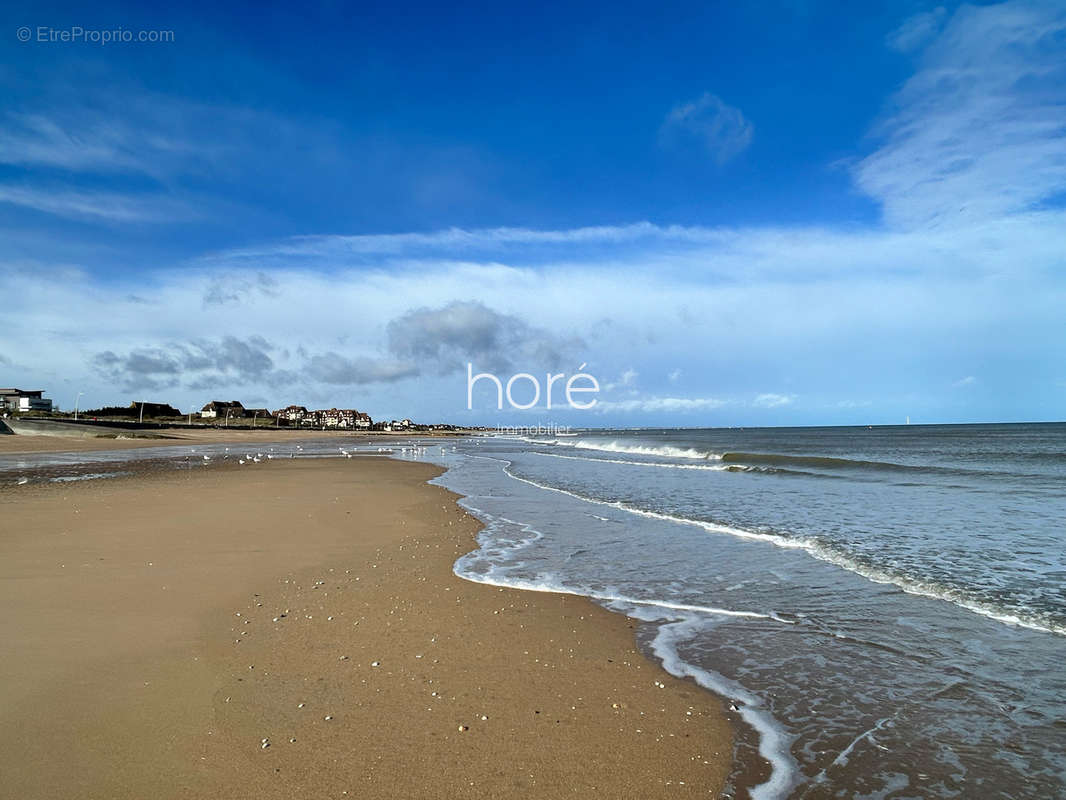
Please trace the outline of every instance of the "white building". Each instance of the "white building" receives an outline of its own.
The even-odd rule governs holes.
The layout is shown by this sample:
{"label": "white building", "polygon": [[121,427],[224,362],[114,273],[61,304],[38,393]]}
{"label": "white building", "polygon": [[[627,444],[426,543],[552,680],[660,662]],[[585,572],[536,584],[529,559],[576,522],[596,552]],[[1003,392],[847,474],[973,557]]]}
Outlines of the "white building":
{"label": "white building", "polygon": [[201,418],[209,419],[220,418],[230,418],[237,419],[245,416],[245,410],[242,404],[238,401],[212,401],[205,405],[202,409],[200,413]]}

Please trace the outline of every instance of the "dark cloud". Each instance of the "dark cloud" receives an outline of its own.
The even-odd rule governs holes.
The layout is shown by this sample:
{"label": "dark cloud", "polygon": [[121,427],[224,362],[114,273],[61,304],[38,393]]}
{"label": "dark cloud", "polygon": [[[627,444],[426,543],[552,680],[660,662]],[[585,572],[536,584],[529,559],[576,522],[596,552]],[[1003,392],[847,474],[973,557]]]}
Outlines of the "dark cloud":
{"label": "dark cloud", "polygon": [[183,379],[190,380],[189,387],[195,389],[220,386],[234,382],[266,381],[276,377],[273,360],[268,353],[273,347],[261,337],[253,336],[243,340],[229,336],[218,340],[199,340],[186,344],[176,344],[166,348],[140,348],[121,356],[111,351],[103,351],[92,358],[92,365],[98,373],[127,390],[172,388]]}
{"label": "dark cloud", "polygon": [[104,351],[96,355],[92,360],[93,368],[110,382],[119,385],[126,391],[145,390],[159,390],[177,386],[181,367],[179,362],[167,352],[156,348],[145,348],[120,356],[111,351]]}
{"label": "dark cloud", "polygon": [[256,384],[306,392],[308,384],[349,385],[392,383],[425,374],[444,375],[464,370],[469,361],[479,370],[537,372],[575,366],[573,353],[582,343],[577,339],[565,339],[476,302],[454,302],[437,309],[425,308],[413,310],[387,324],[386,351],[381,357],[349,356],[333,351],[311,354],[302,345],[294,348],[300,366],[294,371],[277,368],[275,356],[287,361],[290,350],[277,348],[260,336],[201,339],[159,347],[145,347],[121,355],[109,350],[98,353],[92,360],[93,367],[109,381],[129,391],[166,389],[182,384],[195,391],[224,391],[229,386]]}
{"label": "dark cloud", "polygon": [[144,350],[131,353],[125,360],[124,369],[129,373],[141,375],[176,375],[180,373],[181,367],[177,360],[162,351],[156,350]]}
{"label": "dark cloud", "polygon": [[247,380],[258,380],[268,375],[273,369],[274,363],[268,352],[273,347],[265,340],[257,335],[244,340],[229,336],[217,342],[209,342],[199,341],[192,344],[188,351],[190,361],[194,360],[200,363],[207,362],[220,371]]}
{"label": "dark cloud", "polygon": [[447,374],[463,370],[468,361],[474,363],[477,368],[503,372],[519,367],[527,370],[556,369],[566,362],[567,353],[580,344],[579,340],[566,340],[529,325],[517,317],[499,313],[480,303],[457,301],[437,309],[425,308],[413,310],[391,321],[387,327],[387,354],[381,357],[349,357],[333,352],[311,355],[301,346],[296,348],[297,355],[305,360],[303,375],[311,381],[334,385],[351,385],[394,382],[424,374]]}
{"label": "dark cloud", "polygon": [[225,375],[215,373],[208,373],[186,384],[186,388],[196,391],[203,391],[207,392],[220,390],[225,387],[228,382]]}
{"label": "dark cloud", "polygon": [[479,368],[502,372],[515,368],[539,370],[559,368],[565,362],[567,352],[581,343],[577,340],[566,340],[528,324],[516,316],[502,314],[478,302],[456,301],[438,309],[417,309],[388,323],[387,332],[389,352],[396,358],[414,360],[423,370],[446,374],[464,368],[467,362],[472,362]]}

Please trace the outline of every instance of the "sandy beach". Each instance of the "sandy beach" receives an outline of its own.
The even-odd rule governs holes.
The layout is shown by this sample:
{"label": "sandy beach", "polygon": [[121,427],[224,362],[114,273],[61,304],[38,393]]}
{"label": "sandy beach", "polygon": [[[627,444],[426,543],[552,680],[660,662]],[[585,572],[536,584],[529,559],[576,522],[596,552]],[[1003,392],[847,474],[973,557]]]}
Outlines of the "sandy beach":
{"label": "sandy beach", "polygon": [[[193,444],[260,444],[273,441],[282,442],[322,439],[351,439],[355,442],[364,441],[369,437],[376,439],[402,438],[405,434],[377,431],[371,432],[335,430],[297,430],[264,426],[254,430],[245,428],[189,429],[163,429],[154,433],[158,438],[125,436],[121,438],[101,437],[83,438],[56,436],[0,435],[0,454],[46,452],[77,452],[134,449]],[[446,437],[456,435],[448,432],[425,432],[417,434],[424,438],[439,436]]]}
{"label": "sandy beach", "polygon": [[455,557],[472,548],[479,524],[455,504],[455,495],[424,482],[440,471],[427,465],[370,458],[267,462],[250,468],[223,465],[193,472],[151,474],[134,478],[19,487],[0,495],[0,598],[5,656],[0,660],[0,795],[13,798],[274,797],[717,797],[730,766],[733,738],[719,701],[691,683],[670,677],[636,650],[632,621],[576,597],[501,589],[464,582],[451,573]]}

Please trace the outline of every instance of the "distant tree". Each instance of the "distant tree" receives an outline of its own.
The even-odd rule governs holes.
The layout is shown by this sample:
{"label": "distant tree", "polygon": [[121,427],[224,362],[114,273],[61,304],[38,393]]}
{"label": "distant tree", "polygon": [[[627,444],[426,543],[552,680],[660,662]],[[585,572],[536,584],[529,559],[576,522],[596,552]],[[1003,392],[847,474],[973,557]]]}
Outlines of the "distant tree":
{"label": "distant tree", "polygon": [[124,407],[108,406],[94,409],[86,409],[79,412],[81,416],[94,417],[113,417],[136,418],[140,410]]}

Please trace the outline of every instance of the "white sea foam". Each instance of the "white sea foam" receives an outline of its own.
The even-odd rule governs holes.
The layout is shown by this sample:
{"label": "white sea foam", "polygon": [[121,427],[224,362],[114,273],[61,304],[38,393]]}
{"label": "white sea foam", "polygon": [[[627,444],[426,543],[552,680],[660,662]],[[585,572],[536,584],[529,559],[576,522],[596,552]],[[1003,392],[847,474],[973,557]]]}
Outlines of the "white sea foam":
{"label": "white sea foam", "polygon": [[473,582],[500,587],[547,593],[579,596],[606,603],[615,603],[659,609],[665,611],[695,613],[717,616],[774,620],[791,624],[774,615],[708,606],[677,603],[662,600],[630,597],[626,595],[602,592],[586,587],[568,587],[553,577],[541,575],[534,579],[525,579],[501,575],[495,569],[484,573],[476,573],[462,568],[463,558],[457,561],[453,571],[459,577]]}
{"label": "white sea foam", "polygon": [[[496,565],[505,560],[512,560],[515,554],[543,537],[543,534],[527,524],[517,522],[501,516],[494,516],[478,508],[469,502],[470,498],[461,498],[458,504],[470,511],[486,525],[478,536],[479,548],[459,558],[452,569],[458,576],[481,582],[480,578],[495,574],[498,568]],[[519,535],[501,542],[498,533],[499,522],[518,527]],[[489,567],[485,574],[472,572],[465,566],[478,561],[489,562]],[[512,569],[518,565],[512,562],[508,567]]]}
{"label": "white sea foam", "polygon": [[[770,619],[787,624],[795,624],[774,614],[681,603],[660,599],[642,598],[596,590],[589,587],[568,587],[553,577],[543,575],[534,580],[499,576],[496,568],[483,573],[473,572],[466,566],[477,560],[498,563],[543,538],[543,533],[528,524],[491,514],[476,507],[467,497],[460,500],[460,505],[469,510],[485,523],[486,527],[479,536],[479,549],[460,557],[455,563],[453,570],[457,576],[474,582],[526,590],[582,596],[609,603],[623,603],[672,611],[690,612],[732,617],[763,619]],[[500,522],[519,528],[520,536],[503,546],[495,539]],[[486,547],[497,551],[496,555],[487,553]],[[506,571],[515,569],[512,563]]]}
{"label": "white sea foam", "polygon": [[[501,459],[491,459],[504,463],[503,472],[513,479],[546,490],[566,495],[582,501],[614,508],[633,514],[675,523],[700,527],[710,532],[721,533],[759,541],[767,541],[781,547],[805,549],[807,545],[803,540],[789,538],[776,534],[757,532],[711,522],[693,519],[636,508],[620,501],[608,501],[590,497],[574,492],[540,483],[517,475],[510,471],[511,462]],[[489,458],[484,456],[476,456],[480,458]]]}
{"label": "white sea foam", "polygon": [[934,582],[924,581],[872,567],[811,538],[790,537],[774,533],[757,532],[731,526],[638,508],[619,501],[606,501],[544,484],[516,475],[510,470],[511,462],[504,459],[493,459],[503,463],[503,472],[513,479],[546,490],[563,494],[582,501],[611,507],[635,515],[701,528],[709,532],[729,535],[745,539],[765,542],[784,548],[803,550],[813,557],[859,575],[876,583],[893,585],[905,592],[951,603],[972,612],[1004,624],[1060,635],[1066,635],[1066,626],[1034,615],[1020,614],[967,596],[960,591]]}
{"label": "white sea foam", "polygon": [[951,603],[969,611],[1004,624],[1049,633],[1066,636],[1066,626],[1038,616],[1018,613],[966,596],[962,591],[934,582],[888,572],[866,564],[816,542],[806,548],[812,556],[860,575],[875,583],[893,585],[905,592]]}
{"label": "white sea foam", "polygon": [[796,784],[800,775],[799,768],[790,750],[791,738],[764,705],[762,699],[747,690],[739,684],[715,672],[691,664],[679,656],[677,642],[691,640],[695,634],[692,628],[698,621],[690,619],[659,625],[651,645],[652,651],[661,661],[666,671],[680,678],[690,677],[706,689],[733,701],[737,713],[758,735],[759,754],[771,766],[771,773],[766,781],[748,790],[752,800],[778,800],[785,797]]}
{"label": "white sea foam", "polygon": [[[510,558],[518,548],[499,548],[485,574],[470,574],[456,561],[456,574],[469,580],[503,587],[586,596],[641,619],[660,622],[651,649],[671,674],[692,678],[707,689],[735,701],[740,718],[759,734],[759,753],[772,767],[769,780],[750,791],[753,798],[771,800],[789,795],[801,777],[791,752],[789,736],[758,698],[738,684],[714,672],[686,662],[678,651],[698,633],[699,625],[712,625],[714,618],[744,617],[765,620],[769,623],[796,624],[796,620],[784,618],[774,612],[764,613],[633,597],[634,592],[617,591],[610,587],[568,586],[557,576],[545,572],[520,579],[512,572],[514,565]],[[819,541],[788,536],[772,532],[756,531],[642,509],[621,502],[602,500],[541,483],[515,474],[509,460],[487,456],[470,456],[498,463],[509,478],[546,491],[555,492],[589,504],[608,506],[618,511],[677,524],[694,526],[710,532],[769,543],[779,547],[804,550],[807,554],[878,583],[891,584],[906,592],[945,601],[999,622],[1066,636],[1066,629],[1057,623],[1010,612],[965,595],[962,591],[882,571],[857,561]],[[874,728],[861,733],[837,756],[840,763],[846,763],[858,742],[876,732]],[[519,525],[528,535],[516,538],[526,541],[535,529],[508,519],[509,524]],[[603,519],[591,511],[588,516]]]}
{"label": "white sea foam", "polygon": [[[789,740],[783,729],[763,706],[762,700],[739,685],[717,674],[685,662],[678,654],[675,645],[685,625],[706,615],[717,617],[759,619],[794,625],[773,612],[765,613],[675,602],[661,599],[639,598],[620,593],[566,585],[556,577],[542,574],[530,579],[516,577],[511,573],[524,563],[511,560],[516,553],[543,537],[542,533],[528,524],[493,515],[479,508],[466,496],[459,503],[480,518],[486,526],[479,537],[479,548],[459,558],[452,568],[458,577],[472,582],[506,588],[586,597],[603,603],[609,608],[649,622],[671,621],[659,626],[652,648],[668,672],[679,677],[693,677],[699,685],[737,704],[739,715],[758,735],[760,755],[771,765],[770,779],[751,790],[751,797],[757,800],[778,800],[794,784],[797,768],[789,752]],[[496,538],[501,523],[517,527],[521,534],[502,547]],[[473,570],[475,562],[484,567],[489,567],[483,572]]]}
{"label": "white sea foam", "polygon": [[680,448],[667,445],[657,446],[648,446],[616,441],[604,441],[585,439],[578,439],[572,442],[555,440],[538,442],[545,444],[614,453],[702,460],[721,460],[721,454],[692,448]]}
{"label": "white sea foam", "polygon": [[564,455],[557,453],[548,453],[536,451],[530,451],[536,455],[560,459],[575,460],[598,463],[606,463],[644,467],[692,470],[727,471],[734,468],[730,466],[722,465],[682,464],[657,462],[637,461],[632,460]]}

